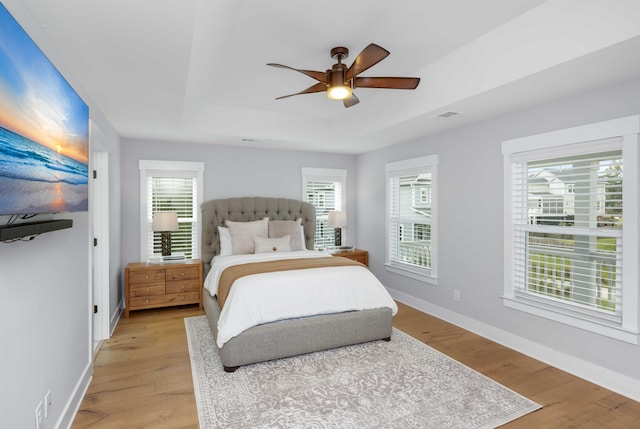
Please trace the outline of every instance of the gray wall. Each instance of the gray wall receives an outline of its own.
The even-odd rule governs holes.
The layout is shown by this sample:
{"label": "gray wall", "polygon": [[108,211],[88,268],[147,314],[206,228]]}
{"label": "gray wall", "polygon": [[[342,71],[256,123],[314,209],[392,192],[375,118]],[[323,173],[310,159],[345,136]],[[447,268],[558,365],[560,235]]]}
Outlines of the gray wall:
{"label": "gray wall", "polygon": [[[255,149],[251,148],[178,142],[162,142],[142,140],[123,139],[121,153],[122,195],[122,250],[123,266],[130,262],[140,261],[140,233],[139,170],[138,161],[142,159],[204,162],[204,201],[217,198],[249,196],[264,196],[300,199],[302,195],[302,181],[301,168],[306,167],[347,169],[347,211],[350,219],[356,219],[356,156],[295,151]],[[347,243],[355,243],[355,228],[347,227]]]}
{"label": "gray wall", "polygon": [[[359,245],[370,252],[370,267],[385,285],[427,307],[431,307],[455,320],[471,320],[470,327],[484,324],[496,331],[502,331],[539,344],[541,350],[546,347],[630,377],[640,382],[640,347],[611,339],[503,307],[500,297],[503,291],[503,161],[500,143],[504,140],[640,113],[640,79],[565,99],[499,118],[474,124],[448,132],[422,138],[358,156],[358,213],[367,215],[358,217],[357,234]],[[385,162],[438,153],[439,285],[433,286],[385,271]],[[453,301],[453,289],[461,290],[461,302]]]}
{"label": "gray wall", "polygon": [[[3,294],[0,304],[0,426],[10,428],[35,428],[35,409],[47,391],[51,389],[53,404],[44,427],[68,426],[93,371],[91,350],[90,253],[91,213],[85,212],[68,214],[40,215],[35,220],[68,218],[73,220],[73,228],[44,234],[28,242],[0,243],[0,288]],[[3,3],[89,106],[91,118],[103,131],[101,140],[102,150],[109,152],[113,160],[110,175],[115,193],[111,197],[110,218],[113,223],[110,227],[111,242],[117,250],[111,252],[112,273],[120,271],[119,190],[118,154],[119,137],[88,96],[65,68],[62,60],[19,0],[3,0]],[[111,283],[112,295],[119,287],[115,278]],[[6,224],[8,217],[0,216],[0,224]]]}

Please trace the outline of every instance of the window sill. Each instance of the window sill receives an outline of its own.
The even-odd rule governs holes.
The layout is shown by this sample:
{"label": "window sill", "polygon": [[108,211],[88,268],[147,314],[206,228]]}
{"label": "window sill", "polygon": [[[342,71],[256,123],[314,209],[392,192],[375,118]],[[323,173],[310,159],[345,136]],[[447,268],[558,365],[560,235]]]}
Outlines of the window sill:
{"label": "window sill", "polygon": [[639,332],[626,329],[620,326],[615,326],[592,320],[584,316],[580,316],[549,307],[542,304],[515,297],[502,296],[504,306],[513,309],[551,320],[570,326],[609,337],[617,340],[636,345],[638,344]]}
{"label": "window sill", "polygon": [[437,285],[437,278],[412,269],[389,264],[387,263],[385,266],[385,270],[390,272],[417,280],[428,284]]}

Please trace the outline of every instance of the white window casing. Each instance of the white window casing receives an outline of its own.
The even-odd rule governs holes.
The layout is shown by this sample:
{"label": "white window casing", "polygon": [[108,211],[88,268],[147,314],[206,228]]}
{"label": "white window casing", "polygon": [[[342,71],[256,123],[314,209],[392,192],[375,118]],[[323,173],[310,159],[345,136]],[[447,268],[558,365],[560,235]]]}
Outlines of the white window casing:
{"label": "white window casing", "polygon": [[504,158],[504,243],[505,253],[503,302],[505,306],[634,344],[638,344],[640,297],[638,283],[638,214],[639,166],[638,135],[640,131],[640,115],[628,117],[502,142],[502,151]]}
{"label": "white window casing", "polygon": [[[335,228],[328,225],[328,213],[335,210],[346,211],[346,185],[347,169],[309,168],[306,167],[302,169],[302,200],[313,204],[316,209],[316,226],[314,248],[321,249],[332,246],[335,244]],[[346,232],[346,226],[342,230],[343,244],[345,244]]]}
{"label": "white window casing", "polygon": [[193,259],[199,258],[200,246],[200,207],[203,201],[203,182],[204,162],[165,161],[139,160],[140,176],[140,243],[141,261],[147,261],[154,253],[154,243],[157,248],[159,244],[159,234],[154,234],[152,227],[153,211],[178,211],[180,230],[172,233],[172,248],[185,253]]}
{"label": "white window casing", "polygon": [[391,272],[432,284],[437,284],[437,176],[438,154],[387,163],[385,167],[387,188],[386,195],[386,256],[385,269]]}

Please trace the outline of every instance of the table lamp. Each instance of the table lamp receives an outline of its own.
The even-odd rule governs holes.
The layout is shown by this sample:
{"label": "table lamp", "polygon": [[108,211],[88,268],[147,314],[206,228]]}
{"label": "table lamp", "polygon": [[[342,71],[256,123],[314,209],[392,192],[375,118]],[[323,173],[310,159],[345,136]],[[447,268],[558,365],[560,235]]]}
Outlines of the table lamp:
{"label": "table lamp", "polygon": [[347,225],[347,219],[346,212],[342,211],[330,211],[328,215],[328,222],[329,226],[335,227],[335,246],[342,246],[341,235],[341,228]]}

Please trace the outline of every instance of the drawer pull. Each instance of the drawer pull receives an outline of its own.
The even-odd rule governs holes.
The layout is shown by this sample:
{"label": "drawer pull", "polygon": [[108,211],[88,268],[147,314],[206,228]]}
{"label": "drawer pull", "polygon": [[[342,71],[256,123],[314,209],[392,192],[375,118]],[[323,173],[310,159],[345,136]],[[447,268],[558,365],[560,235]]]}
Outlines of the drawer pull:
{"label": "drawer pull", "polygon": [[149,279],[149,275],[146,275],[145,278],[148,279]]}
{"label": "drawer pull", "polygon": [[148,303],[151,301],[148,299],[146,299],[145,302]]}
{"label": "drawer pull", "polygon": [[149,288],[146,288],[146,292],[149,292]]}
{"label": "drawer pull", "polygon": [[184,276],[186,274],[183,272],[181,272],[181,276]]}

